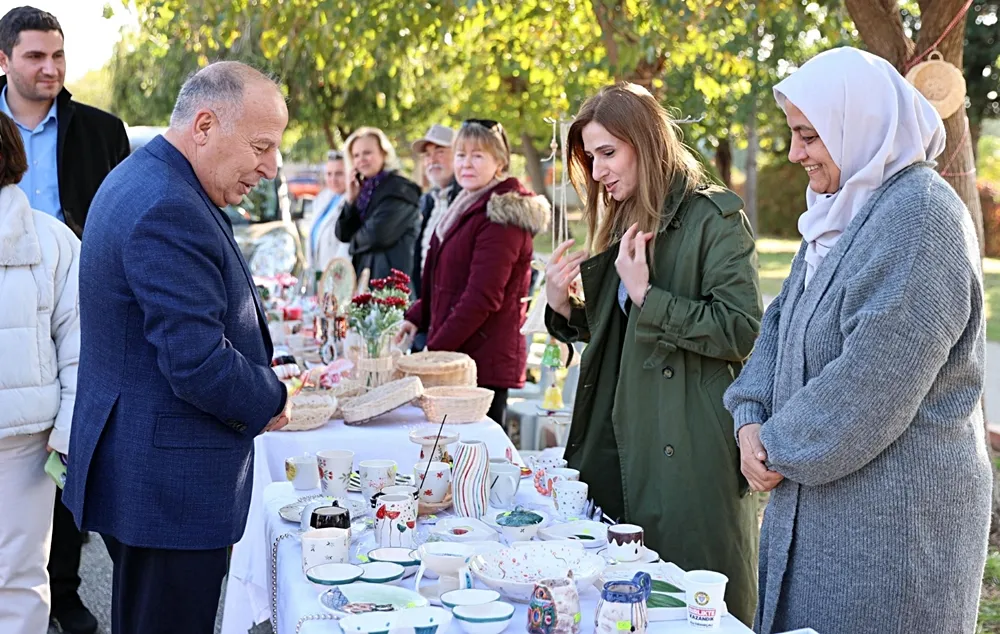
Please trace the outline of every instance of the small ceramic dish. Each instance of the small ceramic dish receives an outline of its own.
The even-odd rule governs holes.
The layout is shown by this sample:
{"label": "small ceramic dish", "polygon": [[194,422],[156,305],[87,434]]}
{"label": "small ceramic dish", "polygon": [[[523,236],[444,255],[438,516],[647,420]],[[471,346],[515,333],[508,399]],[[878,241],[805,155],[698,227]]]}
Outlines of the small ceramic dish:
{"label": "small ceramic dish", "polygon": [[383,583],[392,583],[402,578],[406,574],[406,569],[400,564],[389,562],[371,562],[360,566],[364,571],[359,581],[378,584]]}
{"label": "small ceramic dish", "polygon": [[334,587],[319,595],[319,604],[338,617],[375,612],[387,612],[410,611],[410,609],[428,607],[428,601],[419,594],[411,590],[394,585],[355,582],[350,584]]}
{"label": "small ceramic dish", "polygon": [[452,612],[454,617],[464,631],[470,634],[498,634],[507,628],[513,616],[515,609],[513,605],[503,602],[493,602],[479,605],[464,605],[455,607]]}
{"label": "small ceramic dish", "polygon": [[445,541],[467,542],[474,541],[496,541],[499,536],[497,532],[487,524],[475,518],[451,517],[438,521],[431,530],[431,534],[439,537]]}
{"label": "small ceramic dish", "polygon": [[578,520],[565,523],[557,523],[539,530],[538,536],[544,541],[563,540],[570,540],[579,541],[586,549],[606,548],[608,544],[607,539],[607,525],[601,522],[589,520]]}
{"label": "small ceramic dish", "polygon": [[638,559],[632,562],[615,560],[609,553],[606,546],[596,553],[606,559],[613,564],[629,564],[638,563],[649,564],[659,562],[660,558],[659,554],[655,551],[647,547],[643,546]]}
{"label": "small ceramic dish", "polygon": [[493,590],[475,589],[460,589],[447,592],[440,595],[440,600],[443,606],[450,609],[460,606],[481,605],[498,601],[501,597],[500,593]]}
{"label": "small ceramic dish", "polygon": [[322,586],[337,586],[352,583],[357,580],[363,575],[364,571],[361,567],[353,564],[335,563],[326,563],[310,567],[306,571],[306,577],[313,583]]}
{"label": "small ceramic dish", "polygon": [[380,562],[398,564],[404,568],[404,572],[403,577],[410,577],[416,573],[420,565],[420,561],[414,550],[407,548],[391,547],[375,549],[367,553],[368,559],[372,562]]}

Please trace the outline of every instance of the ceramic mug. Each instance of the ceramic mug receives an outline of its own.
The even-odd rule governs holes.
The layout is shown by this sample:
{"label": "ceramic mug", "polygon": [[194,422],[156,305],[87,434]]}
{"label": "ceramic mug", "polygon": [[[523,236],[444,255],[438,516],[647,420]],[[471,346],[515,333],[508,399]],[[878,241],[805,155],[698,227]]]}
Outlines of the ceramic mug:
{"label": "ceramic mug", "polygon": [[[419,462],[414,467],[414,481],[419,491],[419,500],[424,503],[434,504],[441,503],[446,497],[451,481],[451,466],[444,462],[431,462],[428,470],[428,462]],[[423,475],[427,472],[426,481]]]}
{"label": "ceramic mug", "polygon": [[319,473],[317,463],[317,457],[309,454],[289,457],[285,459],[285,467],[286,479],[292,483],[294,489],[299,490],[309,490],[319,488]]}
{"label": "ceramic mug", "polygon": [[302,534],[302,560],[303,572],[316,565],[327,563],[347,563],[349,559],[349,551],[351,536],[351,529],[333,528],[311,529]]}
{"label": "ceramic mug", "polygon": [[562,520],[581,519],[588,500],[589,487],[587,483],[570,480],[561,480],[554,483],[553,487],[552,496],[555,508]]}
{"label": "ceramic mug", "polygon": [[618,561],[625,562],[638,561],[644,548],[644,533],[642,527],[632,524],[619,524],[608,527],[608,555]]}
{"label": "ceramic mug", "polygon": [[397,464],[391,460],[368,460],[360,462],[359,466],[360,484],[363,499],[367,501],[371,500],[375,493],[380,492],[383,488],[394,485],[397,472]]}
{"label": "ceramic mug", "polygon": [[499,463],[491,462],[489,474],[489,502],[493,507],[501,509],[508,509],[512,507],[520,484],[521,476],[520,467],[509,463]]}
{"label": "ceramic mug", "polygon": [[580,629],[581,616],[579,595],[571,571],[569,578],[549,579],[540,580],[536,584],[529,604],[527,625],[529,634],[577,634]]}
{"label": "ceramic mug", "polygon": [[536,471],[534,480],[536,490],[543,495],[551,497],[553,484],[560,480],[568,480],[579,481],[580,474],[578,470],[564,467],[553,467],[540,469]]}
{"label": "ceramic mug", "polygon": [[325,450],[317,453],[318,471],[320,478],[320,485],[323,495],[343,500],[348,494],[348,488],[353,467],[354,452],[346,450]]}
{"label": "ceramic mug", "polygon": [[418,492],[416,487],[405,485],[394,485],[392,486],[387,486],[373,496],[371,500],[371,507],[375,508],[378,499],[384,495],[408,495],[412,496],[414,500],[418,500]]}
{"label": "ceramic mug", "polygon": [[410,495],[400,495],[383,495],[378,498],[375,513],[375,533],[379,548],[399,547],[414,548],[414,533],[417,515],[417,501]]}

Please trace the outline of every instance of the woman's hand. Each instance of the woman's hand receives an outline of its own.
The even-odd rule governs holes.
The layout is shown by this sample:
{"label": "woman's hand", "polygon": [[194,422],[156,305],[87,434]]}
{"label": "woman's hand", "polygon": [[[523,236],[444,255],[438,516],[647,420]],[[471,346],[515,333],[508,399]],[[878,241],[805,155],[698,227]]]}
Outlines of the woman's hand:
{"label": "woman's hand", "polygon": [[742,427],[738,434],[741,457],[741,471],[746,478],[752,490],[762,492],[769,491],[776,487],[784,478],[781,474],[770,470],[766,467],[767,454],[759,438],[761,424],[749,424]]}
{"label": "woman's hand", "polygon": [[560,244],[552,254],[546,267],[545,276],[545,289],[547,303],[554,311],[569,320],[571,309],[569,298],[569,289],[571,284],[580,273],[580,265],[589,256],[585,250],[566,255],[567,250],[574,244],[574,240],[570,239]]}
{"label": "woman's hand", "polygon": [[620,245],[618,257],[615,261],[615,267],[634,305],[638,307],[643,305],[647,289],[649,285],[649,270],[646,258],[646,246],[653,237],[653,233],[643,233],[638,230],[638,224],[633,224],[623,236]]}
{"label": "woman's hand", "polygon": [[353,203],[357,198],[360,192],[361,184],[357,177],[357,171],[354,176],[354,177],[347,179],[347,186],[345,196],[347,203]]}
{"label": "woman's hand", "polygon": [[418,330],[416,325],[408,321],[404,321],[395,338],[395,345],[400,346],[408,338],[412,341]]}

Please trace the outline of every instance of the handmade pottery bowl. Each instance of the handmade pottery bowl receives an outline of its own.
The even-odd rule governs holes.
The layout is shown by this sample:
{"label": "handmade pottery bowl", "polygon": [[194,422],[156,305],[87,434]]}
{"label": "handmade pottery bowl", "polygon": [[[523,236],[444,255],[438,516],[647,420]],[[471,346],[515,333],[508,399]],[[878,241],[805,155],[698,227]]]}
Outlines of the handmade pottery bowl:
{"label": "handmade pottery bowl", "polygon": [[486,586],[499,592],[505,597],[517,602],[526,603],[530,601],[535,585],[539,580],[571,576],[580,589],[589,585],[606,569],[606,560],[592,552],[586,551],[579,542],[544,542],[522,543],[497,551],[476,555],[469,562],[471,572]]}
{"label": "handmade pottery bowl", "polygon": [[431,534],[438,537],[442,540],[455,542],[494,541],[498,539],[498,533],[488,525],[479,520],[472,518],[451,517],[439,521],[431,530]]}
{"label": "handmade pottery bowl", "polygon": [[398,564],[404,568],[404,578],[415,575],[420,565],[420,560],[412,549],[395,547],[388,548],[378,548],[371,551],[367,555],[369,560],[373,562],[382,562]]}
{"label": "handmade pottery bowl", "polygon": [[453,610],[453,615],[463,630],[469,634],[498,634],[507,628],[515,612],[514,606],[508,603],[500,602],[494,602],[486,604],[457,606]]}
{"label": "handmade pottery bowl", "polygon": [[508,543],[520,541],[531,541],[537,533],[546,518],[539,512],[519,508],[509,512],[501,513],[496,516],[496,522],[500,527]]}
{"label": "handmade pottery bowl", "polygon": [[306,577],[314,584],[321,587],[342,585],[352,583],[357,580],[363,575],[364,571],[361,567],[356,565],[343,563],[326,563],[313,566],[306,570]]}
{"label": "handmade pottery bowl", "polygon": [[360,566],[364,571],[359,581],[378,584],[383,583],[393,583],[401,579],[405,575],[406,569],[400,564],[388,562],[371,562]]}
{"label": "handmade pottery bowl", "polygon": [[452,609],[459,606],[481,605],[497,601],[502,597],[499,593],[493,590],[475,589],[461,589],[443,593],[440,598],[442,605],[447,608]]}

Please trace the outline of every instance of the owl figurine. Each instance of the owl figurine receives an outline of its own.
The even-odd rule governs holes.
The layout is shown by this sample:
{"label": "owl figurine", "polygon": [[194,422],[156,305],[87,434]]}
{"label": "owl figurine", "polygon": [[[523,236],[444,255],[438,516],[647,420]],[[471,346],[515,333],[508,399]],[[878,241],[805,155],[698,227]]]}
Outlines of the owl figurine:
{"label": "owl figurine", "polygon": [[534,592],[530,601],[528,612],[528,633],[533,634],[554,634],[557,621],[557,609],[551,591],[543,585],[536,585]]}

